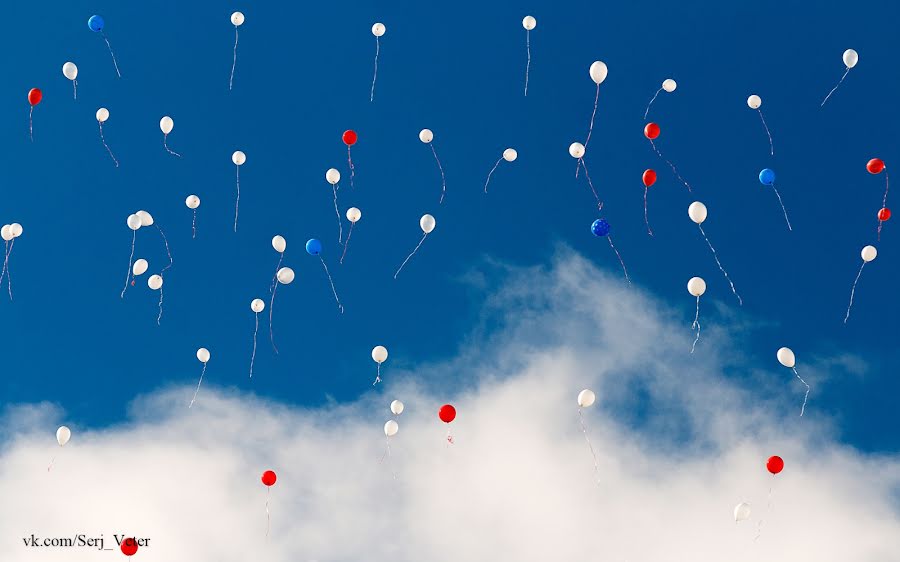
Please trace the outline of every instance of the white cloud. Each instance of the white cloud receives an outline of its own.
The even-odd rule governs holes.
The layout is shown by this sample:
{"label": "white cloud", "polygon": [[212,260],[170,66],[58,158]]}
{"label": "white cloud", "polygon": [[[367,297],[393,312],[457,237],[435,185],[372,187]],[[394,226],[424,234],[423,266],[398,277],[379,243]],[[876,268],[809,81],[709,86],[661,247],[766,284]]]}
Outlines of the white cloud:
{"label": "white cloud", "polygon": [[[867,456],[833,441],[826,417],[811,400],[806,418],[796,416],[803,389],[775,364],[768,372],[775,381],[761,389],[743,389],[722,374],[750,368],[737,343],[709,319],[696,355],[690,356],[690,301],[678,312],[604,274],[577,257],[564,253],[550,269],[506,269],[504,286],[488,300],[484,325],[503,325],[498,333],[477,329],[457,358],[443,364],[421,365],[354,403],[306,410],[204,385],[192,410],[186,407],[194,388],[169,388],[135,399],[128,423],[99,431],[75,427],[71,442],[61,451],[52,440],[61,412],[46,404],[9,410],[0,458],[0,561],[102,560],[114,555],[87,549],[25,549],[23,537],[62,537],[122,533],[151,538],[134,560],[210,562],[365,561],[369,562],[548,561],[568,560],[738,562],[764,559],[872,562],[898,561],[900,456]],[[596,390],[599,402],[584,414],[599,463],[599,484],[578,421],[575,397],[584,386]],[[394,397],[406,403],[389,461],[379,464],[385,445],[382,427]],[[435,411],[443,402],[454,402],[460,415],[452,425],[456,443],[449,445]],[[279,474],[271,493],[271,534],[266,540],[265,490],[258,477],[270,467]],[[765,458],[779,453],[786,461],[785,471],[773,479],[764,469]],[[731,511],[740,500],[752,504],[752,521],[735,525]],[[760,516],[764,517],[760,539],[754,542]],[[58,457],[51,473],[45,468],[53,455]]]}

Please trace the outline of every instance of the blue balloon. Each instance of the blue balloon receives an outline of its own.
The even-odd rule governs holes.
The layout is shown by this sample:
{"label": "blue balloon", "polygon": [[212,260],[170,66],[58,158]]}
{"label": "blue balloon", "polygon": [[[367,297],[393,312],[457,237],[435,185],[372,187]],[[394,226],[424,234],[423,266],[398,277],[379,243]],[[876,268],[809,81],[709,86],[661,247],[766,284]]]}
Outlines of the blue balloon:
{"label": "blue balloon", "polygon": [[772,170],[767,168],[762,170],[759,174],[759,181],[764,185],[770,186],[775,184],[775,172]]}
{"label": "blue balloon", "polygon": [[103,30],[104,24],[104,19],[99,15],[94,15],[89,18],[88,22],[88,26],[91,31],[95,32],[99,32]]}
{"label": "blue balloon", "polygon": [[591,227],[591,231],[595,236],[600,237],[607,236],[610,230],[610,226],[608,222],[602,219],[597,219],[592,223]]}
{"label": "blue balloon", "polygon": [[320,240],[316,239],[310,239],[306,244],[306,251],[311,255],[315,256],[319,255],[322,251],[322,244]]}

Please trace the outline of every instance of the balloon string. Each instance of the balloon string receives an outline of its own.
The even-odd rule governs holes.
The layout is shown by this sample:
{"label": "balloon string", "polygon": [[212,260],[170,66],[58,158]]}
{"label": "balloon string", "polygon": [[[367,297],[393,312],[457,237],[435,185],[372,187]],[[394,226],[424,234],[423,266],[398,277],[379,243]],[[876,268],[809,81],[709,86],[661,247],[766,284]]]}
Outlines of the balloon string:
{"label": "balloon string", "polygon": [[804,413],[807,402],[808,396],[810,391],[810,387],[803,379],[798,373],[795,367],[792,367],[792,369],[797,378],[806,386],[806,392],[803,403],[801,409],[800,417],[802,417]]}
{"label": "balloon string", "polygon": [[168,147],[167,144],[167,134],[164,134],[164,147],[167,151],[168,153],[180,158],[181,157],[182,157],[179,153],[175,152]]}
{"label": "balloon string", "polygon": [[351,154],[350,147],[349,144],[347,148],[348,154],[348,164],[350,171],[350,177],[351,189],[355,189],[353,182],[354,177],[355,173],[355,168],[353,164]]}
{"label": "balloon string", "polygon": [[774,147],[773,143],[772,136],[763,115],[761,109],[757,109],[758,112],[768,137],[770,144],[770,155],[774,156]]}
{"label": "balloon string", "polygon": [[267,494],[266,501],[265,505],[267,518],[266,537],[268,537],[270,528],[270,520],[269,501],[269,497],[270,487],[267,487]]}
{"label": "balloon string", "polygon": [[[884,194],[883,199],[882,208],[886,208],[886,204],[889,188],[889,177],[887,169],[885,168],[886,185]],[[877,233],[878,235],[878,239],[880,242],[880,236],[884,220],[883,222],[879,217]]]}
{"label": "balloon string", "polygon": [[373,386],[374,386],[380,382],[381,382],[380,373],[380,367],[381,363],[377,363],[377,372],[375,381],[373,382]]}
{"label": "balloon string", "polygon": [[76,101],[77,99],[77,80],[73,80],[73,96]]}
{"label": "balloon string", "polygon": [[374,62],[374,69],[373,78],[370,97],[370,102],[374,102],[374,97],[375,85],[377,77],[378,65],[378,58],[380,50],[380,43],[379,38],[380,37],[376,36],[376,52]]}
{"label": "balloon string", "polygon": [[54,456],[51,460],[48,466],[47,471],[50,472],[54,464],[55,460],[56,457]]}
{"label": "balloon string", "polygon": [[269,310],[270,310],[269,316],[270,338],[274,352],[278,355],[278,349],[274,342],[273,323],[273,315],[275,295],[277,291],[277,273],[281,265],[283,258],[283,253],[282,253],[276,268],[276,272],[271,289],[271,298]]}
{"label": "balloon string", "polygon": [[339,244],[341,243],[343,238],[342,233],[342,221],[338,206],[337,191],[337,184],[332,184],[333,192],[333,196],[334,208],[337,220],[339,227]]}
{"label": "balloon string", "polygon": [[454,444],[454,439],[451,433],[451,431],[449,427],[448,426],[448,430],[446,438],[447,443],[447,447],[448,447],[453,444]]}
{"label": "balloon string", "polygon": [[2,280],[6,273],[7,267],[8,267],[9,249],[10,241],[5,241],[4,257],[4,261],[2,269],[0,272],[0,283],[2,283]]}
{"label": "balloon string", "polygon": [[395,280],[403,268],[406,264],[418,250],[426,238],[428,233],[424,233],[421,239],[414,249],[407,257],[395,273],[394,278]]}
{"label": "balloon string", "polygon": [[866,262],[864,261],[860,268],[857,275],[855,280],[852,286],[848,308],[844,320],[844,324],[846,324],[849,318],[851,310],[853,303],[855,292],[856,287],[859,281],[861,274]]}
{"label": "balloon string", "polygon": [[[589,130],[584,144],[585,152],[591,138],[595,117],[597,110],[599,98],[599,84],[597,84],[594,104],[592,113],[589,125]],[[579,172],[579,164],[583,165],[582,159],[579,159],[579,162],[576,163],[576,172],[575,176],[577,179]],[[587,171],[585,167],[586,175]]]}
{"label": "balloon string", "polygon": [[595,198],[598,204],[598,211],[602,210],[603,204],[598,195],[593,185],[587,169],[585,164],[583,158],[579,158],[578,162],[585,171],[585,175],[586,179]]}
{"label": "balloon string", "polygon": [[283,261],[283,256],[285,255],[281,251],[279,260],[276,266],[275,272],[272,282],[270,286],[270,293],[272,293],[277,283],[277,273],[280,268]]}
{"label": "balloon string", "polygon": [[134,253],[136,236],[136,230],[133,230],[133,238],[131,246],[131,256],[130,254],[128,269],[126,275],[125,285],[121,293],[120,298],[124,298],[124,295],[127,290],[129,278],[130,278],[132,270],[132,265]]}
{"label": "balloon string", "polygon": [[105,34],[101,30],[101,35],[107,44],[110,55],[111,55],[118,78],[122,78],[117,64],[116,58],[114,54],[109,41]]}
{"label": "balloon string", "polygon": [[430,146],[440,171],[442,180],[442,190],[440,199],[438,204],[442,204],[445,196],[446,191],[446,187],[445,174],[435,149],[432,143],[429,143],[429,147]]}
{"label": "balloon string", "polygon": [[196,209],[193,209],[192,228],[192,238],[196,238],[196,219],[197,213]]}
{"label": "balloon string", "polygon": [[525,83],[524,94],[526,98],[527,96],[528,84],[531,58],[530,49],[530,30],[526,30],[526,44],[527,58],[525,78]]}
{"label": "balloon string", "polygon": [[351,222],[350,228],[348,232],[348,236],[344,242],[344,247],[341,258],[339,263],[342,264],[344,260],[346,254],[350,239],[352,235],[353,227],[355,223]]}
{"label": "balloon string", "polygon": [[600,475],[600,471],[598,458],[593,447],[588,435],[583,413],[583,408],[579,408],[578,410],[581,429],[590,451],[593,461],[597,485],[601,484]]}
{"label": "balloon string", "polygon": [[619,261],[624,273],[627,282],[631,285],[631,281],[628,275],[628,273],[624,263],[618,251],[614,245],[609,235],[606,236],[610,246],[615,253]]}
{"label": "balloon string", "polygon": [[238,216],[239,207],[240,193],[239,166],[236,166],[236,196],[235,209],[234,232],[237,232]]}
{"label": "balloon string", "polygon": [[161,325],[161,319],[163,312],[163,287],[161,286],[159,290],[160,291],[159,306],[159,312],[157,322],[158,326]]}
{"label": "balloon string", "polygon": [[253,371],[253,367],[256,353],[257,345],[257,338],[259,323],[258,313],[255,313],[255,328],[253,336],[253,345],[251,357],[249,374],[249,378],[252,379]]}
{"label": "balloon string", "polygon": [[490,171],[487,177],[484,187],[484,193],[487,193],[488,185],[491,179],[492,175],[499,165],[502,160],[503,160],[502,156],[501,156]]}
{"label": "balloon string", "polygon": [[30,109],[29,116],[29,133],[31,142],[33,142],[33,112],[34,106],[32,105]]}
{"label": "balloon string", "polygon": [[[772,502],[771,502],[773,486],[770,486],[767,498],[767,505],[765,515],[759,521],[757,525],[757,534],[754,538],[754,543],[760,538],[765,516],[767,516],[771,508]],[[774,480],[774,474],[773,477]]]}
{"label": "balloon string", "polygon": [[742,299],[736,291],[736,289],[733,283],[725,270],[722,265],[719,259],[716,251],[709,240],[705,232],[702,228],[702,225],[698,224],[698,227],[709,247],[720,270],[728,282],[734,295],[738,298],[740,304],[742,307]]}
{"label": "balloon string", "polygon": [[6,258],[7,263],[6,268],[6,272],[8,288],[8,293],[11,302],[13,298],[11,287],[11,270],[8,263],[8,260],[14,247],[15,239],[10,242]]}
{"label": "balloon string", "polygon": [[344,308],[340,301],[336,291],[334,283],[323,257],[320,254],[319,256],[329,282],[337,305],[341,313],[343,314]]}
{"label": "balloon string", "polygon": [[659,88],[651,99],[646,108],[644,116],[644,120],[646,120],[651,106],[657,98],[659,93],[664,89],[660,88]]}
{"label": "balloon string", "polygon": [[386,449],[384,453],[379,461],[379,465],[387,458],[393,480],[396,481],[396,474],[393,468],[391,461],[391,454],[390,439],[389,435],[386,439]]}
{"label": "balloon string", "polygon": [[789,221],[787,213],[781,197],[777,189],[774,184],[772,186],[781,206],[789,231],[793,231],[791,225]]}
{"label": "balloon string", "polygon": [[644,193],[644,212],[645,224],[647,227],[648,235],[653,236],[653,233],[650,227],[648,219],[648,204],[647,202],[648,188],[649,187],[645,186]]}
{"label": "balloon string", "polygon": [[233,65],[231,71],[229,83],[229,89],[231,92],[233,85],[233,80],[236,66],[236,62],[238,42],[238,26],[235,26],[235,40],[233,52]]}
{"label": "balloon string", "polygon": [[850,69],[851,68],[847,67],[845,72],[839,81],[832,89],[827,95],[819,107],[823,107],[828,100],[831,96],[842,83],[848,74]]}
{"label": "balloon string", "polygon": [[172,257],[167,239],[163,231],[159,225],[155,223],[155,225],[159,232],[164,242],[164,244],[169,260],[169,264],[161,270],[160,274],[164,273],[167,270],[172,267],[174,262]]}
{"label": "balloon string", "polygon": [[106,149],[114,162],[116,167],[119,167],[119,163],[110,148],[106,143],[102,127],[102,122],[99,122],[100,137],[103,145]]}
{"label": "balloon string", "polygon": [[200,386],[202,383],[203,376],[205,373],[206,365],[207,365],[204,361],[199,381],[197,387],[190,403],[189,408],[193,406],[200,388]]}
{"label": "balloon string", "polygon": [[696,336],[691,349],[691,354],[693,354],[695,350],[695,347],[698,342],[700,338],[701,327],[699,321],[699,312],[700,298],[698,295],[697,300],[695,318],[691,328],[696,330]]}
{"label": "balloon string", "polygon": [[652,139],[650,139],[650,143],[654,150],[661,159],[667,163],[678,180],[687,188],[689,192],[692,192],[691,186],[684,180],[678,171],[676,167],[672,162],[665,158],[656,146]]}

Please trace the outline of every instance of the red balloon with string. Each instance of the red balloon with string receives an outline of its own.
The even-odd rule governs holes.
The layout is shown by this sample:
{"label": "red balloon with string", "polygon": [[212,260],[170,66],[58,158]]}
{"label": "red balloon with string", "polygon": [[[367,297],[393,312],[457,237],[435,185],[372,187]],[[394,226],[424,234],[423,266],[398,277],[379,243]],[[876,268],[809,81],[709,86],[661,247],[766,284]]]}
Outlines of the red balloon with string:
{"label": "red balloon with string", "polygon": [[[644,135],[649,141],[653,149],[661,160],[665,161],[671,169],[673,173],[676,177],[687,189],[690,193],[693,190],[686,180],[683,179],[678,170],[672,162],[665,158],[654,142],[661,134],[661,128],[657,123],[651,122],[644,127]],[[645,186],[650,187],[646,183],[645,179]]]}
{"label": "red balloon with string", "polygon": [[355,145],[358,139],[358,136],[356,132],[352,130],[346,130],[342,135],[342,141],[347,146],[348,164],[350,171],[350,180],[351,188],[354,188],[353,180],[355,173],[355,169],[352,161],[351,152],[351,146]]}
{"label": "red balloon with string", "polygon": [[880,209],[878,212],[878,220],[882,222],[884,222],[890,219],[891,215],[891,213],[890,209],[885,207],[885,208]]}
{"label": "red balloon with string", "polygon": [[32,88],[28,93],[28,101],[30,105],[29,120],[29,135],[32,142],[33,142],[33,111],[35,106],[41,102],[42,98],[42,93],[40,89],[36,88]]}
{"label": "red balloon with string", "polygon": [[644,134],[647,139],[653,140],[659,137],[661,130],[659,125],[653,122],[649,122],[644,129]]}
{"label": "red balloon with string", "polygon": [[271,470],[266,470],[262,475],[261,480],[264,485],[268,487],[272,486],[276,483],[277,477],[276,473]]}
{"label": "red balloon with string", "polygon": [[779,456],[775,455],[770,457],[767,462],[766,465],[767,470],[774,475],[780,473],[784,467],[784,463],[783,459]]}
{"label": "red balloon with string", "polygon": [[135,538],[127,538],[123,540],[120,547],[123,554],[127,556],[132,556],[137,553],[138,548],[138,544]]}
{"label": "red balloon with string", "polygon": [[[456,418],[456,409],[450,404],[445,404],[438,410],[438,416],[441,421],[447,424],[449,424]],[[448,444],[453,444],[453,437],[450,430],[449,425],[448,425],[447,437],[446,437]]]}
{"label": "red balloon with string", "polygon": [[642,179],[644,186],[644,206],[645,224],[649,235],[652,236],[653,234],[649,224],[648,213],[648,205],[647,200],[648,188],[654,184],[655,184],[657,177],[657,173],[652,169],[648,169],[643,172]]}
{"label": "red balloon with string", "polygon": [[883,160],[879,158],[872,158],[866,163],[866,168],[869,173],[875,175],[884,172],[885,178],[885,187],[882,204],[882,208],[878,212],[877,237],[879,241],[883,223],[889,219],[891,215],[890,211],[887,207],[887,198],[889,190],[889,175],[886,169],[886,166]]}
{"label": "red balloon with string", "polygon": [[883,160],[879,158],[873,158],[868,161],[866,165],[867,170],[872,174],[877,174],[881,172],[885,169],[885,164]]}
{"label": "red balloon with string", "polygon": [[643,183],[645,187],[650,187],[656,182],[657,178],[657,173],[652,169],[648,169],[643,172],[642,179]]}

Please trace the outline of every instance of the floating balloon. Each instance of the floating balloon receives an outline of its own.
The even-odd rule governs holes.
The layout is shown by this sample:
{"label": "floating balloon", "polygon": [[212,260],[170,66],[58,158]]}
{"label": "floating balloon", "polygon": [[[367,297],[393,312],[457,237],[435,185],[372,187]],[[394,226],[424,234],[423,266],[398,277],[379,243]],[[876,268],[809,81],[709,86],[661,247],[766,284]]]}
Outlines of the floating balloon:
{"label": "floating balloon", "polygon": [[[71,437],[71,430],[66,426],[60,426],[56,433],[56,438],[59,446],[62,447],[67,444]],[[48,472],[51,470],[55,461],[55,456],[54,456],[48,466]]]}
{"label": "floating balloon", "polygon": [[352,161],[351,148],[358,140],[358,136],[356,132],[352,130],[346,130],[342,135],[342,140],[347,147],[348,160],[348,164],[350,171],[350,177],[351,189],[354,189],[353,179],[355,175],[355,168]]}
{"label": "floating balloon", "polygon": [[202,347],[197,350],[196,355],[197,359],[203,364],[203,366],[198,384],[189,406],[191,408],[196,399],[198,393],[202,382],[203,376],[205,372],[207,364],[210,359],[210,353],[208,349]]}
{"label": "floating balloon", "polygon": [[657,175],[655,171],[651,169],[646,169],[642,175],[642,180],[644,187],[644,209],[645,223],[649,235],[653,237],[653,233],[650,227],[648,217],[648,188],[656,183]]}
{"label": "floating balloon", "polygon": [[439,204],[442,204],[446,191],[446,187],[445,174],[433,143],[434,136],[432,131],[426,128],[421,130],[419,134],[419,138],[422,143],[429,145],[433,154],[442,178],[442,189]]}
{"label": "floating balloon", "polygon": [[522,23],[523,27],[526,31],[526,51],[527,59],[526,63],[525,82],[524,94],[527,98],[528,83],[529,79],[531,56],[530,51],[530,31],[536,28],[536,19],[532,16],[524,16]]}
{"label": "floating balloon", "polygon": [[339,263],[342,264],[347,251],[351,235],[352,235],[354,225],[360,220],[361,216],[361,212],[357,207],[352,207],[347,210],[346,215],[347,219],[351,224],[347,237],[344,242],[344,249]]}
{"label": "floating balloon", "polygon": [[775,184],[775,173],[772,169],[764,168],[759,174],[759,180],[761,184],[772,187],[777,197],[782,208],[785,220],[790,232],[792,228],[788,218],[784,204]]}
{"label": "floating balloon", "polygon": [[877,217],[880,222],[884,222],[890,219],[891,215],[891,210],[885,207],[878,211]]}
{"label": "floating balloon", "polygon": [[449,425],[456,417],[456,409],[450,404],[445,404],[439,408],[438,415],[440,420],[448,425],[448,430],[446,439],[449,444],[453,444],[454,440],[450,430]]}
{"label": "floating balloon", "polygon": [[682,177],[674,164],[662,155],[661,151],[657,147],[654,141],[656,139],[661,135],[661,127],[656,123],[650,122],[645,125],[644,130],[644,135],[649,141],[653,149],[661,160],[666,162],[678,180],[691,192],[692,190],[691,186]]}
{"label": "floating balloon", "polygon": [[735,522],[739,522],[744,521],[750,518],[751,513],[750,504],[742,502],[737,505],[734,509],[734,516]]}
{"label": "floating balloon", "polygon": [[404,407],[404,403],[399,400],[393,400],[390,405],[390,409],[393,414],[398,416],[403,413]]}
{"label": "floating balloon", "polygon": [[331,185],[333,192],[333,198],[334,208],[339,228],[339,243],[342,243],[343,236],[342,235],[342,222],[339,210],[337,192],[339,188],[340,173],[336,168],[331,168],[326,171],[325,178],[327,182]]}
{"label": "floating balloon", "polygon": [[843,82],[852,68],[855,67],[858,62],[858,53],[852,49],[846,49],[842,55],[842,59],[846,69],[844,73],[839,81],[826,96],[820,106],[822,107]]}
{"label": "floating balloon", "polygon": [[105,22],[101,15],[92,15],[88,21],[88,26],[90,30],[96,33],[100,33],[104,40],[107,46],[113,62],[118,78],[122,78],[118,67],[117,62],[109,41],[104,32]]}
{"label": "floating balloon", "polygon": [[196,238],[196,223],[197,209],[200,205],[200,198],[196,195],[191,194],[187,197],[185,201],[186,206],[191,209],[193,214],[192,223],[192,238]]}
{"label": "floating balloon", "polygon": [[596,397],[594,392],[588,389],[584,389],[578,394],[577,401],[579,408],[584,408],[592,406],[595,402]]}
{"label": "floating balloon", "polygon": [[131,273],[133,259],[135,247],[136,235],[136,231],[141,228],[141,220],[139,216],[135,214],[132,214],[127,217],[126,223],[130,230],[132,231],[133,235],[131,246],[131,255],[130,255],[125,284],[120,296],[120,298],[123,298],[128,286]]}
{"label": "floating balloon", "polygon": [[[600,88],[600,84],[606,79],[608,72],[607,65],[601,61],[594,61],[589,68],[589,76],[596,85],[595,102],[594,100],[593,109],[589,124],[589,129],[580,156],[575,156],[570,148],[570,154],[579,160],[576,165],[576,179],[579,173],[579,166],[584,167],[583,156],[585,151],[589,143],[591,136],[598,106]],[[586,167],[585,169],[586,175],[588,174]]]}
{"label": "floating balloon", "polygon": [[888,220],[890,217],[890,210],[886,208],[887,197],[889,190],[889,175],[884,161],[879,158],[873,158],[868,161],[866,165],[867,171],[874,175],[884,172],[885,176],[885,188],[882,205],[882,209],[878,213],[877,237],[880,242],[880,235],[884,221]]}
{"label": "floating balloon", "polygon": [[253,369],[257,347],[257,339],[259,324],[259,313],[263,311],[265,307],[264,300],[257,298],[251,301],[250,307],[255,316],[255,326],[253,336],[253,341],[249,373],[249,378],[252,379]]}
{"label": "floating balloon", "polygon": [[389,437],[396,435],[399,430],[399,424],[394,420],[388,420],[384,426],[384,431],[386,436]]}
{"label": "floating balloon", "polygon": [[436,222],[433,216],[429,214],[425,214],[420,219],[420,227],[423,232],[423,236],[412,252],[407,257],[395,273],[394,278],[396,279],[400,272],[406,264],[416,253],[426,238],[434,229],[436,225]]}
{"label": "floating balloon", "polygon": [[576,169],[576,179],[578,176],[578,168],[581,167],[585,169],[585,177],[594,196],[596,201],[597,201],[598,211],[602,209],[603,204],[593,185],[584,161],[586,146],[574,141],[569,147],[569,154],[577,160]]}
{"label": "floating balloon", "polygon": [[877,255],[877,251],[875,247],[867,244],[861,251],[861,255],[863,262],[860,267],[858,273],[852,286],[848,308],[845,316],[844,323],[846,324],[849,318],[855,294],[855,290],[861,276],[862,271],[866,263],[873,261]]}
{"label": "floating balloon", "polygon": [[147,259],[139,259],[134,262],[132,269],[132,272],[135,277],[142,275],[148,270],[149,265]]}
{"label": "floating balloon", "polygon": [[322,264],[331,287],[336,303],[341,313],[344,313],[344,308],[340,301],[336,291],[334,283],[323,257],[322,256],[322,251],[323,249],[321,241],[317,239],[310,239],[306,244],[306,249],[307,253],[320,259],[321,264]]}
{"label": "floating balloon", "polygon": [[160,121],[160,128],[164,135],[164,147],[166,151],[175,156],[180,157],[182,156],[179,153],[175,152],[168,147],[167,142],[167,138],[168,134],[172,131],[174,126],[174,122],[172,118],[168,116],[164,116]]}
{"label": "floating balloon", "polygon": [[784,462],[782,458],[776,455],[770,457],[767,461],[766,466],[767,470],[773,475],[778,474],[783,470],[784,466]]}
{"label": "floating balloon", "polygon": [[40,89],[36,88],[32,88],[28,93],[28,101],[30,106],[29,119],[29,133],[31,141],[33,142],[33,111],[35,106],[41,102],[42,98],[42,93]]}
{"label": "floating balloon", "polygon": [[137,541],[134,537],[130,537],[122,540],[120,547],[121,552],[125,555],[130,557],[134,555],[138,550],[139,546]]}
{"label": "floating balloon", "polygon": [[695,352],[695,347],[700,338],[700,333],[701,329],[699,321],[699,315],[700,297],[706,292],[706,283],[701,277],[693,277],[688,281],[687,288],[688,292],[693,296],[696,297],[696,310],[694,322],[692,324],[692,329],[696,330],[696,336],[691,349],[691,354]]}
{"label": "floating balloon", "polygon": [[691,220],[696,223],[704,239],[708,245],[713,255],[718,267],[728,282],[734,295],[738,298],[739,303],[742,307],[742,299],[738,294],[734,285],[721,263],[715,249],[712,245],[703,229],[702,224],[707,219],[707,209],[705,205],[699,201],[695,201],[689,206],[688,213]]}
{"label": "floating balloon", "polygon": [[492,169],[490,171],[487,177],[484,187],[484,192],[487,193],[488,185],[494,172],[498,167],[502,161],[512,162],[517,159],[517,151],[512,148],[506,148],[496,162]]}
{"label": "floating balloon", "polygon": [[803,416],[808,397],[810,391],[810,387],[799,375],[795,367],[795,356],[793,351],[789,348],[785,347],[781,347],[776,354],[778,361],[784,366],[791,369],[795,375],[806,388],[806,394],[801,409],[800,417]]}
{"label": "floating balloon", "polygon": [[77,79],[78,69],[74,62],[65,62],[62,68],[62,72],[64,76],[68,79],[73,82],[73,95],[74,99],[77,99]]}
{"label": "floating balloon", "polygon": [[374,70],[370,96],[370,102],[374,102],[374,94],[378,68],[378,58],[380,50],[380,38],[386,33],[386,26],[382,23],[375,23],[372,27],[372,33],[375,37],[376,41],[376,52],[374,62]]}
{"label": "floating balloon", "polygon": [[[388,351],[383,345],[379,345],[374,347],[371,353],[372,359],[376,362],[377,366],[377,372],[375,381],[373,382],[373,386],[380,382],[381,382],[380,373],[380,368],[382,363],[386,360],[388,356]],[[402,410],[402,403],[401,405],[401,412]],[[393,410],[393,403],[392,408]]]}
{"label": "floating balloon", "polygon": [[595,402],[596,398],[594,391],[588,389],[584,389],[578,393],[577,398],[579,421],[585,440],[588,445],[593,460],[595,476],[599,485],[600,479],[600,472],[598,459],[588,434],[583,412],[584,408],[592,407]]}
{"label": "floating balloon", "polygon": [[[158,276],[160,279],[160,283],[159,287],[150,287],[155,290],[160,289],[159,312],[157,322],[160,326],[163,309],[162,275],[173,265],[173,261],[169,245],[166,237],[160,226],[156,224],[151,214],[144,210],[139,210],[128,219],[128,226],[135,230],[133,234],[132,251],[132,259],[134,251],[134,235],[137,231],[133,227],[136,222],[138,228],[143,227],[156,226],[157,229],[164,243],[165,248],[169,261],[168,265],[161,270]],[[126,278],[126,289],[128,284],[128,278]],[[123,290],[122,296],[125,295]]]}
{"label": "floating balloon", "polygon": [[102,144],[114,162],[115,166],[118,167],[119,165],[118,161],[115,157],[109,146],[106,143],[103,130],[103,123],[107,121],[110,115],[108,109],[100,107],[96,113],[96,118],[98,122],[100,136]]}
{"label": "floating balloon", "polygon": [[235,29],[235,39],[233,51],[233,65],[231,71],[229,83],[229,90],[231,91],[233,87],[233,82],[236,64],[238,41],[238,27],[244,24],[245,18],[243,12],[236,11],[230,15],[230,20]]}
{"label": "floating balloon", "polygon": [[233,153],[232,160],[236,167],[236,198],[235,209],[234,232],[237,232],[238,216],[240,193],[240,183],[239,172],[240,168],[246,161],[246,154],[239,150]]}
{"label": "floating balloon", "polygon": [[152,290],[161,290],[163,283],[163,278],[157,274],[153,274],[148,279],[148,287]]}
{"label": "floating balloon", "polygon": [[774,148],[772,136],[762,113],[760,108],[762,103],[760,96],[754,94],[748,97],[747,103],[750,108],[757,111],[759,115],[769,140],[770,146],[770,155],[774,156]]}
{"label": "floating balloon", "polygon": [[609,223],[603,219],[596,219],[591,226],[591,232],[597,237],[605,237],[618,259],[623,270],[626,280],[630,285],[631,283],[627,270],[619,252],[614,245],[609,235],[610,229]]}
{"label": "floating balloon", "polygon": [[276,483],[277,477],[275,472],[271,470],[267,470],[262,474],[261,481],[266,487],[266,499],[265,506],[267,518],[266,536],[268,536],[270,528],[269,494],[272,486]]}
{"label": "floating balloon", "polygon": [[663,91],[670,93],[675,91],[677,84],[675,80],[670,78],[663,81],[662,85],[655,93],[648,104],[645,113],[644,118],[646,121],[650,109],[652,105],[656,99],[659,93]]}

